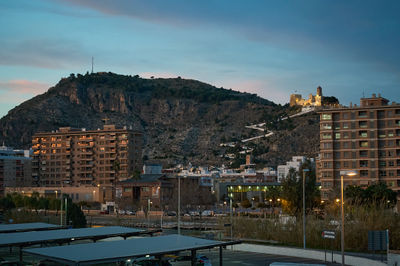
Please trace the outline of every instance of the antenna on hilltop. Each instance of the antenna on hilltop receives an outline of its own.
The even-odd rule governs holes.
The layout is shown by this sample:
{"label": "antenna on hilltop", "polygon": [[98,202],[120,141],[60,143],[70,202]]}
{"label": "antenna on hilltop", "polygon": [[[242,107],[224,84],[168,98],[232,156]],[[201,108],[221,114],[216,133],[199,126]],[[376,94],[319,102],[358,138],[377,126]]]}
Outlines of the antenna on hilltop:
{"label": "antenna on hilltop", "polygon": [[93,74],[93,68],[94,62],[94,58],[92,55],[92,63],[91,74]]}

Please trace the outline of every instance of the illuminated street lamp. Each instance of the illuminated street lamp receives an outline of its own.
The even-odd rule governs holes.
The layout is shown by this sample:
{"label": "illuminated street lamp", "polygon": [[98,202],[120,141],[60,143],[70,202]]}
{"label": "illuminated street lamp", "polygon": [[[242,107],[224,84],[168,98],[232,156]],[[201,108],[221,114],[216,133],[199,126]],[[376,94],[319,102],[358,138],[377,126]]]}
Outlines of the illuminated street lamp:
{"label": "illuminated street lamp", "polygon": [[[342,261],[342,265],[345,265],[344,248],[345,243],[344,240],[344,196],[343,189],[344,191],[344,186],[343,182],[344,176],[353,176],[357,175],[357,172],[353,171],[340,171],[341,181],[341,249]],[[338,198],[336,201],[338,202]]]}

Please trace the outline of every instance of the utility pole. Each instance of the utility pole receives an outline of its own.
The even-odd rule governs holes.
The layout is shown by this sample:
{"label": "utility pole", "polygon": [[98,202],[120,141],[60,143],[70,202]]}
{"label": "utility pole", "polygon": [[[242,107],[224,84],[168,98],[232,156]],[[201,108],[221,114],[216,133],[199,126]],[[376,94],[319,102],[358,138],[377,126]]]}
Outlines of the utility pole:
{"label": "utility pole", "polygon": [[94,57],[92,55],[92,63],[91,74],[93,74],[94,61]]}
{"label": "utility pole", "polygon": [[177,227],[179,236],[181,233],[180,218],[181,217],[180,212],[180,203],[181,205],[180,200],[180,175],[178,175],[178,207],[177,212],[178,218],[178,222]]}

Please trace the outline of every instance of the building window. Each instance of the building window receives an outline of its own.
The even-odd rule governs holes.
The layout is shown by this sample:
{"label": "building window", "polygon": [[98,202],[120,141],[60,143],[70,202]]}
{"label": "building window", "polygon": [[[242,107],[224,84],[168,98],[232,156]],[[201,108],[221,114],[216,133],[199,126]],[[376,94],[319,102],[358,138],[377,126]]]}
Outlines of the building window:
{"label": "building window", "polygon": [[361,157],[367,157],[368,155],[368,151],[366,150],[363,150],[359,151],[360,158]]}
{"label": "building window", "polygon": [[341,135],[340,133],[335,133],[335,139],[340,139]]}
{"label": "building window", "polygon": [[368,167],[368,161],[366,160],[361,160],[360,163],[360,167]]}
{"label": "building window", "polygon": [[322,135],[322,139],[331,139],[332,137],[330,133],[323,133]]}
{"label": "building window", "polygon": [[332,153],[323,153],[323,157],[327,159],[332,157],[331,154]]}
{"label": "building window", "polygon": [[359,117],[362,118],[366,118],[367,116],[367,111],[359,111],[358,114]]}
{"label": "building window", "polygon": [[343,119],[349,119],[349,113],[343,113]]}
{"label": "building window", "polygon": [[322,120],[331,120],[332,118],[331,114],[322,114]]}
{"label": "building window", "polygon": [[368,141],[360,141],[359,144],[360,147],[368,147]]}
{"label": "building window", "polygon": [[379,131],[378,133],[378,137],[381,138],[385,138],[386,136],[386,135],[385,131]]}
{"label": "building window", "polygon": [[360,177],[368,177],[368,170],[361,170],[360,173]]}
{"label": "building window", "polygon": [[367,128],[367,121],[359,121],[359,128]]}
{"label": "building window", "polygon": [[323,148],[326,149],[330,149],[332,147],[331,143],[323,143]]}
{"label": "building window", "polygon": [[379,172],[379,176],[382,177],[386,177],[386,171],[384,170],[380,170]]}
{"label": "building window", "polygon": [[342,125],[343,129],[348,129],[349,127],[349,123],[345,122],[347,123],[343,123]]}
{"label": "building window", "polygon": [[367,137],[368,136],[367,131],[359,131],[359,137]]}
{"label": "building window", "polygon": [[332,128],[331,124],[325,124],[327,123],[323,124],[322,125],[322,129],[326,129],[330,130]]}
{"label": "building window", "polygon": [[382,167],[386,167],[386,161],[379,161],[379,166]]}

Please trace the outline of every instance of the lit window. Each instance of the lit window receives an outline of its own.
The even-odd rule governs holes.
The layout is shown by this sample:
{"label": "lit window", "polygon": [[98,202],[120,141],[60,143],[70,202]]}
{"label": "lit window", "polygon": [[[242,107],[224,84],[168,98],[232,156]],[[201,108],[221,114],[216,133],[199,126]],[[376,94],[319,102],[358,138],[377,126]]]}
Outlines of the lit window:
{"label": "lit window", "polygon": [[368,141],[361,141],[359,142],[360,146],[361,147],[368,147]]}
{"label": "lit window", "polygon": [[332,118],[331,114],[322,114],[322,120],[331,120]]}

